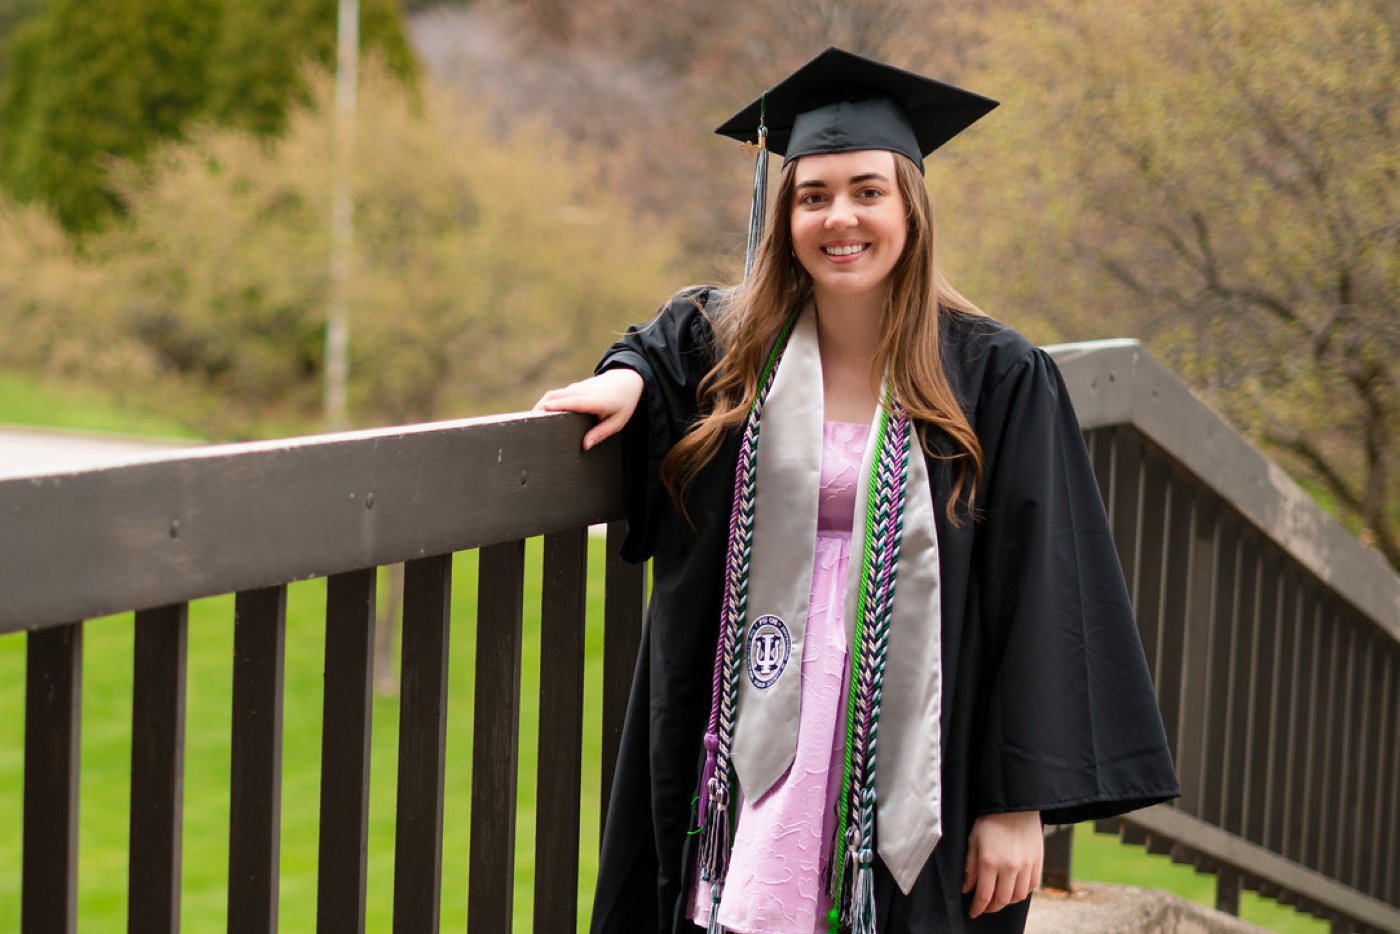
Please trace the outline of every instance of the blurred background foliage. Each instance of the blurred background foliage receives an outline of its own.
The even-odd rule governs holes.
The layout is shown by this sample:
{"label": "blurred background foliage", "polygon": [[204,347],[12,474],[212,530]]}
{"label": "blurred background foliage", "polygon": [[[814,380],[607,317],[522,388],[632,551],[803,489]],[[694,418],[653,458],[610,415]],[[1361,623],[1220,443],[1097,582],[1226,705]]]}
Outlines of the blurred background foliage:
{"label": "blurred background foliage", "polygon": [[[736,278],[751,161],[707,131],[759,89],[830,43],[971,86],[1005,103],[929,164],[946,266],[982,307],[1041,341],[1137,336],[1400,568],[1400,217],[1397,79],[1400,75],[1400,5],[1391,0],[1248,0],[1243,3],[1031,0],[512,0],[445,3],[362,0],[362,74],[355,157],[356,252],[351,293],[351,415],[365,426],[527,406],[544,387],[581,375],[618,329],[645,316],[677,285]],[[335,0],[11,0],[0,19],[0,365],[16,372],[101,386],[115,397],[170,413],[210,439],[305,431],[317,426],[328,280]]]}

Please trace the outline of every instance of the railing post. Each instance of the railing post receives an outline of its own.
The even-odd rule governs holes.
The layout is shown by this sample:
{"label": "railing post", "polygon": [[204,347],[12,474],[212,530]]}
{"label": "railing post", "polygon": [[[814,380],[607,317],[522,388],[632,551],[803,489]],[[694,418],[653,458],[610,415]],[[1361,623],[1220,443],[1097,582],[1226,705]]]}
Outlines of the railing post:
{"label": "railing post", "polygon": [[524,540],[516,540],[481,548],[479,555],[479,586],[473,717],[472,800],[469,871],[468,929],[479,934],[509,934],[512,922],[519,737],[524,564]]}
{"label": "railing post", "polygon": [[282,715],[285,645],[286,589],[285,585],[238,593],[235,602],[235,618],[230,791],[229,934],[248,932],[276,932],[278,919],[281,807]]}
{"label": "railing post", "polygon": [[398,934],[439,930],[440,920],[441,864],[452,558],[451,554],[416,559],[406,563],[402,628],[400,717],[393,909],[393,930]]}
{"label": "railing post", "polygon": [[600,795],[600,841],[607,814],[627,703],[641,635],[646,578],[644,566],[626,564],[617,554],[627,530],[626,522],[609,523],[607,534],[607,555],[605,567],[605,596],[602,753]]}
{"label": "railing post", "polygon": [[76,928],[78,845],[79,772],[83,626],[82,622],[30,632],[27,645],[21,931],[25,934],[72,934]]}
{"label": "railing post", "polygon": [[182,603],[136,613],[134,642],[128,903],[128,930],[154,933],[179,931],[180,923],[188,604]]}
{"label": "railing post", "polygon": [[1042,882],[1043,887],[1070,891],[1072,886],[1072,850],[1074,831],[1074,825],[1068,824],[1047,829],[1044,839],[1044,860]]}
{"label": "railing post", "polygon": [[1220,866],[1216,875],[1216,909],[1227,914],[1238,917],[1240,909],[1240,895],[1242,879],[1240,873],[1232,867],[1226,866]]}
{"label": "railing post", "polygon": [[580,798],[585,662],[585,631],[588,536],[586,527],[549,534],[544,538],[540,627],[539,722],[536,812],[534,929],[544,931],[566,931],[577,927],[577,907],[580,818]]}
{"label": "railing post", "polygon": [[371,734],[373,715],[374,646],[377,570],[370,568],[331,576],[328,580],[325,636],[317,909],[317,931],[362,934],[365,928]]}

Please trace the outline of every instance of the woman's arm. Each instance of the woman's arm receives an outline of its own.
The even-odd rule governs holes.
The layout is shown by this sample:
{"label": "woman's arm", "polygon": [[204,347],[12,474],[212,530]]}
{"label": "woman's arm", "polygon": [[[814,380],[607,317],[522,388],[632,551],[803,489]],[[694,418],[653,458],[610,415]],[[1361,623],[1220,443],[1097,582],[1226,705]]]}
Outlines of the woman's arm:
{"label": "woman's arm", "polygon": [[642,395],[644,384],[643,377],[634,370],[623,368],[616,368],[565,387],[548,391],[535,405],[535,410],[555,412],[578,412],[597,416],[600,422],[583,435],[582,448],[586,451],[619,431],[630,419]]}
{"label": "woman's arm", "polygon": [[1026,898],[1039,887],[1043,868],[1043,830],[1038,810],[986,814],[976,819],[970,833],[964,870],[963,894],[974,892],[969,908],[969,916],[975,918],[985,912],[995,912]]}

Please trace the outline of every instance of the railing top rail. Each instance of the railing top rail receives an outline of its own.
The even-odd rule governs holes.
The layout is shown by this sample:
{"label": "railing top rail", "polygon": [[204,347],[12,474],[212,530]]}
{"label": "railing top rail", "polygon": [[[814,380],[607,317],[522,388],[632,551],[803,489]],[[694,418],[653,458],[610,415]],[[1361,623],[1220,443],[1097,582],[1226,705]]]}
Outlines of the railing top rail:
{"label": "railing top rail", "polygon": [[582,416],[517,413],[502,416],[139,455],[121,465],[0,480],[0,633],[50,626],[114,612],[158,606],[211,595],[320,576],[615,519],[623,514],[618,443],[609,443],[582,457],[578,443],[588,419]]}
{"label": "railing top rail", "polygon": [[1082,426],[1086,429],[1129,423],[1216,492],[1300,564],[1395,639],[1400,642],[1400,577],[1375,550],[1365,547],[1332,518],[1279,467],[1270,461],[1236,430],[1191,392],[1184,382],[1148,354],[1137,340],[1118,339],[1047,346],[1066,379]]}
{"label": "railing top rail", "polygon": [[[620,517],[622,510],[616,443],[584,458],[577,448],[585,417],[520,414],[138,455],[121,465],[0,480],[0,632],[53,625],[70,620],[344,571]],[[1301,564],[1394,638],[1400,641],[1400,576],[1320,509],[1300,488],[1132,339],[1051,346],[1085,429],[1129,423],[1217,493]]]}

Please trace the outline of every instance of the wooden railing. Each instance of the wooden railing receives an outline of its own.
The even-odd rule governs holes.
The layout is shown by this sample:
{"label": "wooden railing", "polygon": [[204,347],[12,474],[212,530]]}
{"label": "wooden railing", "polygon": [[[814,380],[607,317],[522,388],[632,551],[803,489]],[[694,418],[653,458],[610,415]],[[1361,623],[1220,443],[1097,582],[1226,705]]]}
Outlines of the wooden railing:
{"label": "wooden railing", "polygon": [[[611,556],[622,530],[619,453],[616,441],[580,458],[581,416],[516,416],[168,453],[128,466],[0,481],[0,635],[28,630],[21,921],[25,934],[73,931],[76,925],[78,769],[84,619],[135,608],[128,931],[167,932],[179,929],[188,601],[210,595],[235,592],[227,928],[238,933],[277,929],[284,641],[287,582],[327,577],[317,913],[319,931],[364,931],[376,567],[404,561],[393,925],[397,932],[437,931],[440,907],[450,582],[453,553],[479,547],[468,925],[475,932],[511,930],[519,724],[524,538],[542,535],[540,716],[534,897],[535,929],[564,932],[576,927],[584,680],[583,613],[587,533],[591,524],[607,522]],[[641,624],[643,570],[608,557],[605,592],[601,808],[605,810]]]}
{"label": "wooden railing", "polygon": [[[1237,915],[1240,887],[1259,891],[1330,921],[1334,931],[1400,931],[1400,577],[1321,511],[1305,493],[1131,340],[1051,348],[1072,390],[1129,585],[1183,792],[1179,801],[1099,824],[1099,828],[1217,875],[1217,907]],[[1054,841],[1055,873],[1068,879],[1068,835]]]}
{"label": "wooden railing", "polygon": [[[393,919],[396,932],[437,930],[441,900],[446,650],[455,623],[448,611],[453,553],[480,548],[468,912],[473,933],[511,929],[525,537],[544,535],[539,770],[534,914],[536,931],[572,930],[577,918],[583,603],[587,526],[608,521],[612,543],[622,531],[617,444],[580,456],[581,416],[516,416],[168,453],[124,466],[0,481],[0,635],[28,630],[21,925],[27,933],[75,929],[82,620],[136,608],[128,929],[173,932],[179,925],[187,606],[194,598],[235,592],[228,929],[272,931],[277,922],[283,650],[287,582],[327,578],[325,669],[317,916],[320,931],[364,930],[375,568],[405,561]],[[1400,932],[1400,580],[1131,341],[1056,348],[1089,441],[1135,601],[1185,796],[1110,824],[1126,838],[1218,874],[1221,907],[1230,908],[1242,884],[1334,920],[1335,930]],[[643,572],[609,557],[604,630],[602,805],[606,802],[641,622]],[[1067,881],[1070,867],[1064,854],[1050,867]]]}

